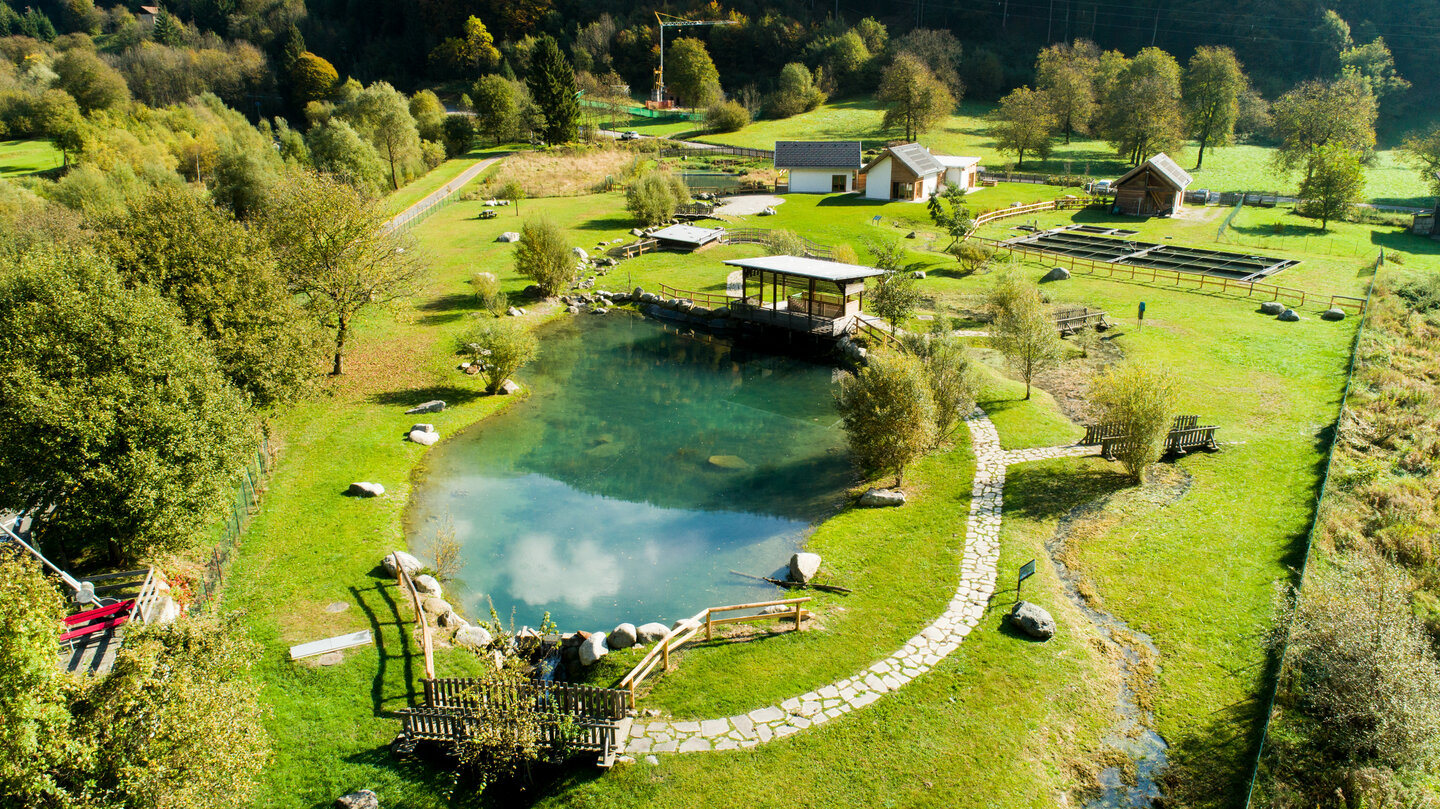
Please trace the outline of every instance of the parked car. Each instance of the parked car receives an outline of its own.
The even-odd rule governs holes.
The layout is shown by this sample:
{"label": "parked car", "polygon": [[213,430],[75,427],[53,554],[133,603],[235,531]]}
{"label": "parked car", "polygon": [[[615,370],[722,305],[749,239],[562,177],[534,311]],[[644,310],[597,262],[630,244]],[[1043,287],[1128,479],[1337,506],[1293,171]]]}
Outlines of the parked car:
{"label": "parked car", "polygon": [[635,131],[626,131],[620,135],[620,140],[625,141],[635,140],[640,137],[639,133]]}

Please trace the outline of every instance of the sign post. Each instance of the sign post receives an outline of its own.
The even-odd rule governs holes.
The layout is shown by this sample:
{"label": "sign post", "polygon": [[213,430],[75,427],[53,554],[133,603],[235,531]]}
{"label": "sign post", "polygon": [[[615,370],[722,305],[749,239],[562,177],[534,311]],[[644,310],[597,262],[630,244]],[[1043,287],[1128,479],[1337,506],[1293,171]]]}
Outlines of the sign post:
{"label": "sign post", "polygon": [[1017,593],[1016,600],[1020,600],[1021,587],[1024,581],[1035,573],[1036,564],[1034,558],[1020,567],[1017,583]]}
{"label": "sign post", "polygon": [[1137,329],[1143,328],[1143,320],[1145,313],[1146,305],[1144,301],[1139,302],[1137,320]]}

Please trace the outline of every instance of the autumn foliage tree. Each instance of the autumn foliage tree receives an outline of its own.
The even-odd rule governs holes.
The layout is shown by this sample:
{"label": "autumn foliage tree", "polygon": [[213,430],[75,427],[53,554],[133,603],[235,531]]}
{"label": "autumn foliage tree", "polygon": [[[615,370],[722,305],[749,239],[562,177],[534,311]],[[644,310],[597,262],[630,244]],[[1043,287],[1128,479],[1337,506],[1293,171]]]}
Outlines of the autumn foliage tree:
{"label": "autumn foliage tree", "polygon": [[931,71],[921,59],[911,54],[902,52],[897,54],[893,62],[884,72],[877,97],[888,105],[881,125],[886,129],[900,130],[907,141],[912,141],[931,129],[954,110],[956,100],[950,91]]}
{"label": "autumn foliage tree", "polygon": [[1052,131],[1057,127],[1057,119],[1051,99],[1044,92],[1021,86],[1001,99],[999,107],[992,115],[991,134],[995,139],[998,151],[1016,155],[1018,168],[1023,168],[1023,162],[1027,153],[1042,160],[1048,157],[1052,148]]}
{"label": "autumn foliage tree", "polygon": [[331,63],[313,53],[306,51],[296,59],[290,75],[291,89],[291,96],[297,107],[302,107],[308,102],[322,100],[328,97],[339,80],[338,73]]}

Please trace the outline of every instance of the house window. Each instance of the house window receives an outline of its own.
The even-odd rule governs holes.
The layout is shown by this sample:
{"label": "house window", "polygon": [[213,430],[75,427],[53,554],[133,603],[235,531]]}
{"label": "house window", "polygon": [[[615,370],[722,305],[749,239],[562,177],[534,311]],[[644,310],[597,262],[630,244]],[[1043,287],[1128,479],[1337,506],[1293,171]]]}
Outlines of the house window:
{"label": "house window", "polygon": [[841,193],[847,191],[847,175],[843,174],[832,175],[832,193]]}
{"label": "house window", "polygon": [[903,199],[914,199],[914,183],[899,183],[896,198]]}

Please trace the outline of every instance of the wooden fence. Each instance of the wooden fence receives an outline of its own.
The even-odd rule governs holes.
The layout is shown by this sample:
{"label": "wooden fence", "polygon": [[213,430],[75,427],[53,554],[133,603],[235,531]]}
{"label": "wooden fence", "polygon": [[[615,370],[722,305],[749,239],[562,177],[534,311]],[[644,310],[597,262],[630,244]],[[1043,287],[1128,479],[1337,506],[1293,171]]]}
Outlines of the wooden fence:
{"label": "wooden fence", "polygon": [[628,695],[625,691],[564,683],[533,680],[517,683],[498,683],[466,678],[443,678],[424,681],[426,708],[476,709],[493,705],[512,705],[523,702],[534,705],[544,711],[591,719],[617,721],[625,717],[628,706]]}
{"label": "wooden fence", "polygon": [[[727,229],[721,241],[728,244],[762,244],[774,250],[776,241],[772,230],[757,228]],[[805,257],[818,258],[828,260],[833,260],[833,249],[817,243],[807,238],[798,236]]]}
{"label": "wooden fence", "polygon": [[1006,250],[1012,255],[1019,253],[1022,257],[1042,259],[1055,265],[1067,268],[1070,272],[1081,272],[1116,279],[1157,283],[1168,282],[1187,291],[1193,291],[1240,295],[1249,298],[1259,295],[1261,299],[1291,302],[1297,306],[1324,301],[1331,307],[1357,313],[1363,311],[1366,299],[1349,296],[1320,293],[1266,283],[1242,281],[1202,274],[1146,267],[1054,253],[1028,245],[1008,243],[1000,240],[976,237],[978,241],[998,250]]}
{"label": "wooden fence", "polygon": [[713,308],[727,305],[736,299],[723,294],[700,292],[680,289],[661,283],[659,287],[661,296],[678,299],[688,300],[697,305]]}
{"label": "wooden fence", "polygon": [[857,316],[853,322],[853,332],[871,340],[877,345],[897,349],[901,349],[901,341],[894,333],[880,325],[877,320],[864,316]]}
{"label": "wooden fence", "polygon": [[[702,629],[706,630],[707,640],[713,638],[713,625],[722,624],[793,618],[796,631],[800,631],[803,619],[810,614],[800,606],[812,599],[804,597],[800,598],[707,608],[689,619],[681,621],[660,641],[641,660],[618,684],[628,698],[628,707],[634,709],[636,688],[660,665],[662,671],[670,670],[670,654],[697,636]],[[761,609],[781,605],[794,607],[793,611],[778,613],[769,613],[714,619],[713,614],[740,610]]]}
{"label": "wooden fence", "polygon": [[422,603],[413,581],[405,571],[402,566],[397,563],[396,568],[397,587],[404,593],[408,595],[413,607],[415,615],[414,622],[421,627],[421,636],[424,660],[424,677],[426,681],[434,680],[435,676],[433,648],[433,632],[428,615],[424,611]]}
{"label": "wooden fence", "polygon": [[699,157],[723,155],[729,155],[765,159],[773,159],[774,155],[773,150],[720,145],[710,146],[689,146],[679,145],[665,147],[661,153],[663,157]]}

